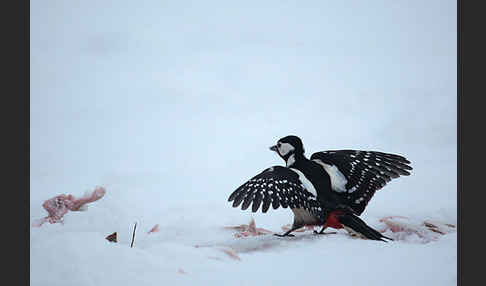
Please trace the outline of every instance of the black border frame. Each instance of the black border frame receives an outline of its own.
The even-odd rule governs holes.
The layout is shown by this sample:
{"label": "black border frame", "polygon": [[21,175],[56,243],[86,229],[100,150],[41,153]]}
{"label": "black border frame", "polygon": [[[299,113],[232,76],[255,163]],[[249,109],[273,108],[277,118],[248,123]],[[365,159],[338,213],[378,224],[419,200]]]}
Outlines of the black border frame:
{"label": "black border frame", "polygon": [[2,162],[5,170],[1,175],[4,183],[3,188],[2,244],[7,254],[4,258],[8,270],[3,272],[8,275],[3,277],[4,284],[29,285],[30,281],[30,135],[30,1],[11,1],[4,3],[1,22],[4,33],[2,41],[2,55],[4,60],[2,85],[3,101],[1,117],[2,124],[7,131],[2,134],[2,143],[4,158]]}
{"label": "black border frame", "polygon": [[469,1],[457,0],[457,54],[458,58],[457,77],[458,98],[457,103],[457,112],[458,116],[457,127],[457,148],[458,169],[457,173],[458,205],[458,232],[457,259],[458,285],[482,285],[484,279],[482,274],[484,273],[483,267],[484,239],[482,235],[484,225],[482,212],[486,201],[484,197],[485,190],[481,181],[484,176],[484,145],[482,139],[484,131],[482,116],[485,112],[480,100],[483,95],[484,86],[482,77],[485,64],[481,57],[486,49],[483,39],[484,31],[483,14],[485,10],[480,6],[481,1]]}
{"label": "black border frame", "polygon": [[457,213],[458,222],[457,231],[457,273],[458,285],[465,285],[462,274],[462,256],[463,252],[461,251],[462,233],[462,227],[463,225],[461,220],[462,216],[462,195],[463,185],[462,187],[463,169],[461,167],[463,164],[463,155],[461,142],[462,128],[462,110],[463,88],[462,84],[463,80],[463,67],[462,56],[463,42],[462,5],[462,0],[458,0],[457,3]]}

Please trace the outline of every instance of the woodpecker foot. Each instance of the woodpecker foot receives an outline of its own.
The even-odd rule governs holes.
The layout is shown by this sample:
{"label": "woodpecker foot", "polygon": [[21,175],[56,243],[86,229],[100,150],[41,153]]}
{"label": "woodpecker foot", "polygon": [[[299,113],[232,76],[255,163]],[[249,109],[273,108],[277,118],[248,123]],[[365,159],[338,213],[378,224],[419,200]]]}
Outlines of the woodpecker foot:
{"label": "woodpecker foot", "polygon": [[[323,230],[328,229],[326,228],[328,227],[326,223],[325,226],[324,224],[319,232],[318,233],[315,229],[314,232],[316,234],[328,234],[323,232],[325,231]],[[334,233],[336,233],[335,231]]]}
{"label": "woodpecker foot", "polygon": [[282,237],[295,237],[295,235],[291,234],[283,233],[285,234],[274,234],[275,236]]}
{"label": "woodpecker foot", "polygon": [[324,233],[323,231],[317,232],[319,231],[314,230],[314,234],[323,235],[333,234],[337,234],[337,232],[328,232]]}
{"label": "woodpecker foot", "polygon": [[273,234],[279,237],[286,237],[284,236],[294,237],[294,235],[290,234],[292,232],[298,229],[304,225],[296,225],[294,224],[291,229],[286,232],[282,234]]}

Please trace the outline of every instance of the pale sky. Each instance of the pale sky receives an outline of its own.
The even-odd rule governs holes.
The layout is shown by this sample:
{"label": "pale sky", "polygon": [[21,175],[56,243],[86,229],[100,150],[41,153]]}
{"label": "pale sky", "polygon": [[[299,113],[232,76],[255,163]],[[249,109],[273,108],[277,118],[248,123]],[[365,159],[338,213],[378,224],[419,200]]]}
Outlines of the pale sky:
{"label": "pale sky", "polygon": [[302,137],[308,157],[314,152],[332,149],[362,149],[398,153],[412,160],[413,176],[397,180],[395,194],[382,194],[377,200],[398,202],[396,197],[447,207],[455,205],[456,183],[456,62],[456,1],[246,1],[239,3],[231,1],[55,1],[31,1],[30,21],[31,163],[31,203],[62,193],[79,194],[98,185],[106,185],[108,191],[120,190],[138,197],[147,194],[154,203],[162,201],[169,204],[186,200],[220,200],[224,205],[228,195],[246,180],[270,166],[284,163],[267,148],[283,136],[293,134]]}

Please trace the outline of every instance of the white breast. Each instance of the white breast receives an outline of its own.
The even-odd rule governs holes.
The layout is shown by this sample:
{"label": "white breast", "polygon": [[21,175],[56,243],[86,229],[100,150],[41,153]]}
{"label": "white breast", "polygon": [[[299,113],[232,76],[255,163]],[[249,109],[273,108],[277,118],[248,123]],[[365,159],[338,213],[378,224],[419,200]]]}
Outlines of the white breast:
{"label": "white breast", "polygon": [[338,192],[346,192],[346,188],[347,180],[346,178],[338,168],[334,165],[330,165],[325,163],[318,159],[316,159],[312,161],[314,161],[322,166],[330,176],[332,189]]}

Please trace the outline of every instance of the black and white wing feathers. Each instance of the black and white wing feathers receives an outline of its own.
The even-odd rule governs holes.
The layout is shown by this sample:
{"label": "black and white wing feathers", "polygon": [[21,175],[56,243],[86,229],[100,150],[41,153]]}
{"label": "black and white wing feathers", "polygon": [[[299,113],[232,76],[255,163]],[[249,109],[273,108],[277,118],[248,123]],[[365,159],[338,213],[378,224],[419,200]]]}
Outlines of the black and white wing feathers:
{"label": "black and white wing feathers", "polygon": [[382,188],[391,180],[400,176],[409,176],[412,169],[409,161],[403,156],[374,151],[342,150],[333,150],[314,153],[310,159],[319,164],[327,171],[331,178],[332,190],[340,194],[357,213],[361,214],[376,191]]}
{"label": "black and white wing feathers", "polygon": [[228,198],[229,202],[233,201],[233,207],[237,207],[241,204],[241,209],[246,210],[252,204],[252,212],[256,212],[261,205],[262,212],[266,213],[271,205],[275,209],[280,207],[287,208],[302,208],[307,210],[313,215],[321,220],[325,220],[325,215],[315,195],[307,190],[302,182],[301,182],[297,173],[288,168],[280,166],[274,166],[267,169],[255,176],[235,190]]}

